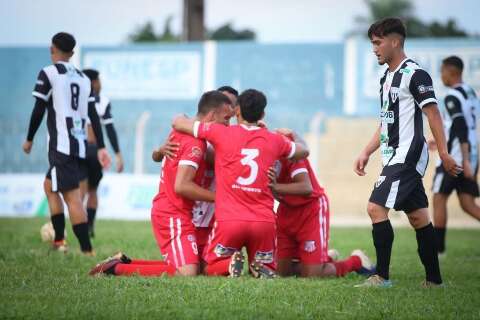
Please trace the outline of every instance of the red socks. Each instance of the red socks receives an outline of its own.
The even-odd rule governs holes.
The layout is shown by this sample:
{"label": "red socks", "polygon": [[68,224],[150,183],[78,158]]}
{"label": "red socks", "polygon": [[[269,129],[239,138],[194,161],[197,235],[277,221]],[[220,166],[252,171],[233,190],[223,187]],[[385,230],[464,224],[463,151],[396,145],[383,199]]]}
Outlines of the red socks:
{"label": "red socks", "polygon": [[205,274],[209,276],[225,276],[229,275],[229,271],[230,259],[225,259],[206,266],[205,269]]}
{"label": "red socks", "polygon": [[120,263],[115,266],[114,270],[114,274],[118,276],[128,276],[136,274],[142,276],[160,276],[166,274],[172,276],[176,274],[176,268],[168,264],[164,261],[154,260],[132,260],[132,262],[128,264]]}
{"label": "red socks", "polygon": [[348,259],[340,261],[333,262],[334,265],[336,269],[336,273],[337,277],[342,277],[346,275],[348,273],[358,270],[362,267],[361,260],[358,256],[350,256]]}

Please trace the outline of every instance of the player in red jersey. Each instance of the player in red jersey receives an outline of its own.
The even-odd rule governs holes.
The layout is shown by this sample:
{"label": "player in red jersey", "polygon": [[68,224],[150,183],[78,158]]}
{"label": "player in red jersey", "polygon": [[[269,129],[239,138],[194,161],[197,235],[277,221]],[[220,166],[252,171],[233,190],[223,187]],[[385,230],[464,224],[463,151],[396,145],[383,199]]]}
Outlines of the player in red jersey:
{"label": "player in red jersey", "polygon": [[[324,277],[335,276],[340,277],[354,271],[369,275],[373,273],[373,266],[368,257],[360,250],[354,250],[348,259],[340,261],[333,261],[328,255],[329,225],[329,204],[327,195],[318,182],[308,160],[292,161],[283,159],[275,163],[275,167],[269,171],[270,187],[279,202],[279,206],[277,210],[277,219],[278,273],[282,276],[298,275],[304,277]],[[283,131],[287,136],[289,132]]]}
{"label": "player in red jersey", "polygon": [[[176,158],[166,158],[162,163],[162,169],[159,192],[154,198],[151,217],[153,230],[159,247],[166,261],[158,261],[130,260],[120,253],[100,263],[90,271],[91,275],[102,273],[118,275],[129,275],[134,273],[147,276],[154,276],[163,274],[193,276],[198,273],[199,259],[194,227],[192,223],[192,209],[195,201],[205,201],[214,202],[216,193],[200,187],[201,179],[204,178],[206,142],[175,130],[169,134],[169,140],[178,143],[179,147]],[[211,91],[203,94],[198,105],[198,112],[195,120],[212,121],[220,116],[228,119],[231,115],[231,102],[225,95],[217,91]]]}
{"label": "player in red jersey", "polygon": [[182,116],[175,118],[173,126],[176,130],[188,133],[210,142],[215,150],[216,195],[215,224],[211,234],[207,251],[204,257],[207,263],[205,271],[206,275],[224,275],[239,276],[243,267],[242,247],[246,246],[251,273],[256,277],[273,277],[275,268],[275,218],[273,210],[273,195],[269,188],[268,171],[275,161],[281,158],[301,159],[308,156],[308,150],[304,142],[296,136],[295,142],[291,142],[283,136],[256,125],[265,115],[264,110],[268,101],[262,92],[252,89],[243,92],[238,98],[236,110],[238,125],[226,126],[218,124],[195,121]]}

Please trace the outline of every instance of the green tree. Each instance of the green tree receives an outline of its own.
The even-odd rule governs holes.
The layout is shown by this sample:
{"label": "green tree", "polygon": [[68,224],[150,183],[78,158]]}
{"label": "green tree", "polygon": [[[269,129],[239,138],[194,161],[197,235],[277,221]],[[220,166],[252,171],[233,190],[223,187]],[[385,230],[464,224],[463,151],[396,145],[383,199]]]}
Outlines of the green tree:
{"label": "green tree", "polygon": [[209,38],[212,40],[255,40],[256,36],[255,32],[251,30],[247,29],[241,30],[234,30],[229,22],[226,24],[211,32]]}
{"label": "green tree", "polygon": [[154,30],[153,24],[150,20],[144,24],[144,25],[139,27],[136,31],[129,36],[129,40],[132,42],[155,42],[158,40]]}

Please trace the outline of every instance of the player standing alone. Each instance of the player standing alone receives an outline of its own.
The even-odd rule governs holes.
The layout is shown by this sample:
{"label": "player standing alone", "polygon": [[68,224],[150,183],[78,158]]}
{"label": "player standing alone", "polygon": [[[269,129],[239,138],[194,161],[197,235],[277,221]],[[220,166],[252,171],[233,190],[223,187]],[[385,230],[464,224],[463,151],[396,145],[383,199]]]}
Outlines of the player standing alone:
{"label": "player standing alone", "polygon": [[462,81],[463,63],[459,57],[453,56],[443,59],[441,70],[442,82],[449,88],[444,101],[443,117],[446,135],[448,139],[448,151],[454,158],[457,164],[463,166],[464,172],[457,177],[447,175],[440,160],[437,166],[433,186],[434,197],[433,195],[434,224],[437,237],[438,253],[442,255],[445,251],[445,240],[447,217],[447,201],[453,190],[457,190],[457,195],[462,209],[473,217],[480,221],[480,208],[475,202],[475,198],[479,196],[479,189],[477,181],[478,161],[478,146],[476,116],[479,107],[479,101],[473,89]]}
{"label": "player standing alone", "polygon": [[48,146],[48,155],[50,166],[44,182],[44,188],[48,201],[51,214],[51,220],[55,233],[53,248],[60,251],[67,251],[64,235],[65,221],[62,201],[58,192],[61,192],[68,208],[73,230],[80,243],[81,251],[89,256],[94,254],[88,233],[87,217],[81,201],[79,185],[82,180],[86,178],[83,161],[86,155],[86,122],[89,117],[98,142],[98,158],[103,167],[108,167],[110,159],[104,145],[99,117],[96,112],[89,79],[69,62],[76,43],[74,37],[67,33],[61,32],[53,36],[50,50],[53,64],[42,69],[39,74],[32,94],[37,98],[31,117],[27,138],[23,145],[24,150],[28,155],[31,150],[34,136],[40,125],[44,114],[47,109],[47,126],[49,139]]}
{"label": "player standing alone", "polygon": [[381,117],[381,124],[354,164],[354,171],[361,176],[365,175],[364,169],[368,162],[370,155],[380,147],[383,165],[383,169],[374,187],[367,208],[373,227],[372,235],[377,257],[377,273],[366,280],[361,286],[388,287],[392,285],[389,279],[389,267],[394,234],[388,215],[389,210],[393,208],[406,213],[410,223],[415,230],[418,246],[418,253],[426,273],[425,286],[433,286],[442,284],[435,240],[435,233],[428,214],[428,202],[423,185],[422,179],[428,163],[428,149],[423,132],[423,113],[427,116],[430,127],[436,142],[445,169],[449,174],[456,175],[462,170],[448,153],[441,119],[430,76],[413,61],[406,57],[403,49],[406,31],[402,21],[397,18],[386,18],[372,24],[367,32],[380,65],[387,63],[388,67],[380,81]]}

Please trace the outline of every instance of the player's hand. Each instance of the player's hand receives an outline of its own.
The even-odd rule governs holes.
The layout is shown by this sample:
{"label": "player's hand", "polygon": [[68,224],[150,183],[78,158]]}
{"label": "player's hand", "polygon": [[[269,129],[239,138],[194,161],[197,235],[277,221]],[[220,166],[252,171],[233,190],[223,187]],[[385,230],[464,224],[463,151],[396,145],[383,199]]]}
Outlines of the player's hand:
{"label": "player's hand", "polygon": [[24,142],[22,146],[23,150],[26,154],[30,154],[32,148],[33,142],[34,141],[28,141],[28,140]]}
{"label": "player's hand", "polygon": [[100,163],[101,164],[103,169],[109,169],[109,168],[111,164],[111,158],[106,149],[107,148],[100,148],[102,149],[98,149],[97,156]]}
{"label": "player's hand", "polygon": [[276,178],[277,180],[276,171],[274,167],[270,167],[268,170],[267,174],[269,181],[268,185],[272,190],[276,184]]}
{"label": "player's hand", "polygon": [[463,173],[465,178],[469,179],[474,180],[474,174],[473,169],[469,160],[464,160],[463,163]]}
{"label": "player's hand", "polygon": [[354,171],[357,175],[361,176],[365,176],[366,175],[365,168],[367,166],[369,159],[369,155],[368,155],[365,153],[363,151],[355,161],[354,164]]}
{"label": "player's hand", "polygon": [[262,120],[258,120],[257,122],[257,126],[261,127],[262,128],[267,128],[267,126],[266,122]]}
{"label": "player's hand", "polygon": [[428,145],[428,149],[432,151],[436,151],[437,149],[436,141],[433,139],[429,139],[427,143]]}
{"label": "player's hand", "polygon": [[124,163],[123,158],[120,152],[118,153],[116,153],[115,158],[116,172],[119,173],[123,172],[124,168]]}
{"label": "player's hand", "polygon": [[441,161],[442,159],[442,164],[447,173],[452,176],[457,177],[459,173],[461,173],[463,169],[461,166],[457,165],[454,159],[447,153],[440,155]]}
{"label": "player's hand", "polygon": [[180,145],[180,143],[172,141],[173,135],[157,150],[161,155],[170,159],[177,157],[177,153],[179,149]]}

